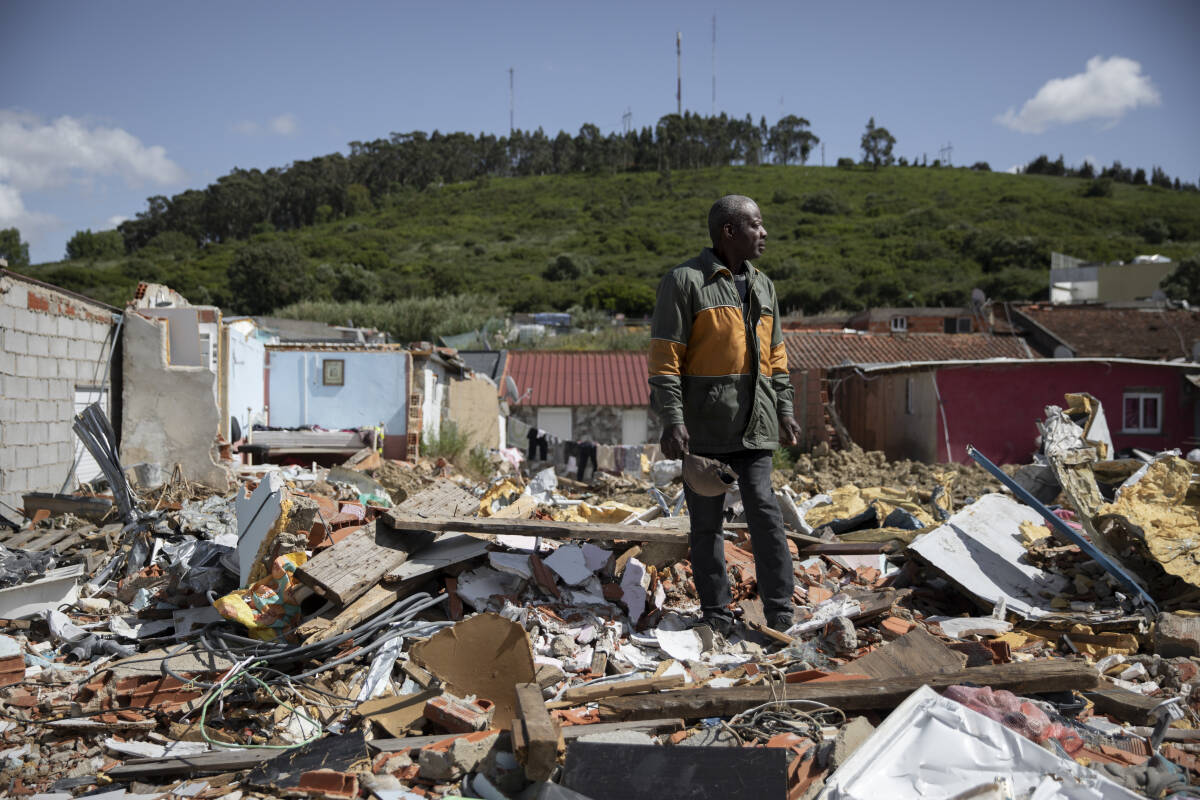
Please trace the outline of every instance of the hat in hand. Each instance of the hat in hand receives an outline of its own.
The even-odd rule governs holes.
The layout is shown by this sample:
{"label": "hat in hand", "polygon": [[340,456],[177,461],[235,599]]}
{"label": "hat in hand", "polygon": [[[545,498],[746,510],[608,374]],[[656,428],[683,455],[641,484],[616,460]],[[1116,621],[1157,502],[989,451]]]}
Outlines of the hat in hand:
{"label": "hat in hand", "polygon": [[737,481],[737,476],[729,466],[717,460],[691,454],[684,455],[682,472],[685,483],[694,492],[703,496],[713,497],[725,494]]}

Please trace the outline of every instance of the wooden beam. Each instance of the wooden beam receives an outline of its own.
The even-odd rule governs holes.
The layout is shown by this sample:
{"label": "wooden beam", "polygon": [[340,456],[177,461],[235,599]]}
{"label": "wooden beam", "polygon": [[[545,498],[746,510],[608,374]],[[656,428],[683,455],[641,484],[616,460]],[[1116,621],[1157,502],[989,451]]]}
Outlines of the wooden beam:
{"label": "wooden beam", "polygon": [[428,545],[435,538],[433,533],[401,531],[377,520],[338,542],[296,569],[296,577],[328,600],[341,605],[349,604],[364,594],[386,574],[406,561],[410,554]]}
{"label": "wooden beam", "polygon": [[550,778],[565,747],[562,735],[558,725],[551,717],[543,700],[541,688],[535,683],[522,683],[515,686],[518,711],[518,719],[514,720],[512,731],[515,756],[524,764],[526,776],[530,781],[544,781]]}
{"label": "wooden beam", "polygon": [[1106,680],[1102,680],[1095,691],[1084,692],[1084,696],[1093,703],[1097,712],[1110,715],[1130,724],[1148,726],[1155,724],[1149,712],[1162,702],[1162,698],[1152,698],[1117,686]]}
{"label": "wooden beam", "polygon": [[923,684],[937,689],[968,682],[1021,693],[1092,689],[1098,685],[1100,678],[1094,667],[1085,662],[1056,659],[1047,661],[1023,662],[971,668],[950,672],[867,680],[854,680],[773,686],[688,689],[643,696],[618,697],[600,701],[600,715],[603,720],[621,720],[676,716],[688,719],[712,717],[727,717],[776,698],[814,700],[848,711],[892,709]]}
{"label": "wooden beam", "polygon": [[401,510],[394,509],[385,513],[380,519],[387,519],[390,525],[397,530],[429,531],[438,532],[453,531],[473,534],[538,536],[556,540],[579,540],[687,543],[688,535],[686,531],[660,528],[652,526],[634,526],[613,524],[560,522],[549,520],[520,520],[491,518],[423,517],[404,514]]}
{"label": "wooden beam", "polygon": [[232,750],[218,750],[194,755],[162,758],[127,759],[124,763],[106,772],[107,776],[115,780],[124,779],[153,778],[168,776],[220,773],[247,769],[278,756],[280,751],[261,749],[236,749]]}
{"label": "wooden beam", "polygon": [[601,698],[622,696],[682,687],[686,682],[686,676],[682,675],[608,682],[572,688],[565,691],[562,696],[561,703],[555,703],[559,707],[567,707],[578,704],[592,702]]}

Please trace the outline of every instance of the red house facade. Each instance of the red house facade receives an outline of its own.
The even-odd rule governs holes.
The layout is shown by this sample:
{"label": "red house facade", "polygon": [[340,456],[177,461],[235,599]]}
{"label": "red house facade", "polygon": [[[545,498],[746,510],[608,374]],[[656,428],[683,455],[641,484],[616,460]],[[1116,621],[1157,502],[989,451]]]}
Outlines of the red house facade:
{"label": "red house facade", "polygon": [[1088,392],[1102,402],[1116,451],[1135,447],[1152,452],[1178,447],[1186,450],[1196,445],[1200,430],[1198,411],[1200,368],[1198,364],[1116,359],[1038,359],[1034,360],[953,361],[933,363],[849,366],[831,372],[835,402],[853,440],[866,449],[883,450],[891,459],[907,458],[927,462],[968,461],[965,448],[971,443],[995,463],[1028,463],[1035,451],[1036,421],[1043,419],[1045,405],[1063,405],[1066,393]]}

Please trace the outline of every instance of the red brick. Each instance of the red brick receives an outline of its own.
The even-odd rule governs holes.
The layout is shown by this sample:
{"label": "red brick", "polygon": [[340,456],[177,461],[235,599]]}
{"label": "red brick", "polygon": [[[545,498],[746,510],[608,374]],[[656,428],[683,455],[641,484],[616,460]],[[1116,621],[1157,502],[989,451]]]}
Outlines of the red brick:
{"label": "red brick", "polygon": [[312,796],[339,798],[353,798],[358,796],[359,790],[357,777],[352,774],[327,769],[304,772],[300,778],[298,788]]}
{"label": "red brick", "polygon": [[27,297],[27,308],[30,310],[48,312],[50,308],[48,299],[29,291]]}

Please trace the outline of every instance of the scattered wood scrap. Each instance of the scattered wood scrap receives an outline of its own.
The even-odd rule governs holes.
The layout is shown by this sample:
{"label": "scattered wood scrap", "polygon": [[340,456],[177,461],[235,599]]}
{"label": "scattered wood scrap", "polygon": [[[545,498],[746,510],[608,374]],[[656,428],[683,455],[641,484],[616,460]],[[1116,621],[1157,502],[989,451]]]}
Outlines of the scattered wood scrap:
{"label": "scattered wood scrap", "polygon": [[864,674],[873,678],[882,679],[936,673],[961,671],[965,666],[966,656],[951,649],[922,627],[917,627],[908,633],[869,653],[835,670],[837,674]]}
{"label": "scattered wood scrap", "polygon": [[772,686],[685,689],[657,694],[611,698],[600,701],[600,717],[605,720],[641,719],[670,716],[694,719],[718,716],[727,717],[776,698],[814,700],[848,711],[882,710],[894,708],[916,689],[926,684],[936,689],[967,682],[1018,693],[1063,691],[1095,688],[1101,680],[1094,667],[1086,662],[1063,660],[1016,663],[971,668],[948,672],[865,680],[853,680]]}
{"label": "scattered wood scrap", "polygon": [[543,701],[541,689],[536,683],[516,684],[516,694],[519,717],[513,721],[512,732],[515,756],[524,766],[527,778],[533,781],[544,781],[550,778],[565,747],[558,724],[552,719]]}
{"label": "scattered wood scrap", "polygon": [[395,508],[383,516],[395,530],[405,530],[439,532],[452,531],[482,535],[507,535],[538,536],[546,539],[569,540],[666,542],[670,543],[687,542],[687,532],[648,526],[633,526],[614,524],[563,522],[548,520],[520,520],[485,518],[421,517],[407,514]]}

